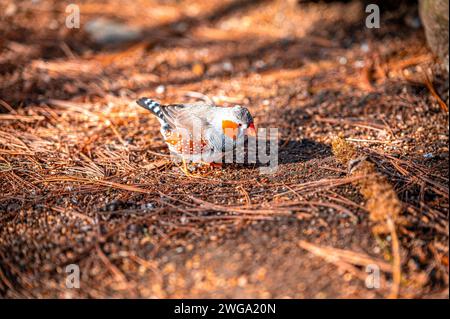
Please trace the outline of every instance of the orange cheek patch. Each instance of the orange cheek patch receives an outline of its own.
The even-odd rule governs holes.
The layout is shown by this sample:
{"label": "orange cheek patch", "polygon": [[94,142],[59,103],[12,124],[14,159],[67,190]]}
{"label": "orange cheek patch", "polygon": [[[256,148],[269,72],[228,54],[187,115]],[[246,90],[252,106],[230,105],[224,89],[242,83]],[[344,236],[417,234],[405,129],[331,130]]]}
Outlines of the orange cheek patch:
{"label": "orange cheek patch", "polygon": [[238,128],[238,124],[232,121],[227,120],[223,120],[222,123],[222,127],[224,134],[232,139],[236,139],[237,138]]}

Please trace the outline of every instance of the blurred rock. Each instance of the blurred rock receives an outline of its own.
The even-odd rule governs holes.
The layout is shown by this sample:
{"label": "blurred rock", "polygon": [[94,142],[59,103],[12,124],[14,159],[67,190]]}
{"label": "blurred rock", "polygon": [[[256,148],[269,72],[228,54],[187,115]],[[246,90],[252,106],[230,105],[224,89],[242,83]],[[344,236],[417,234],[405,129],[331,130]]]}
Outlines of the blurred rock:
{"label": "blurred rock", "polygon": [[16,14],[18,10],[17,6],[13,3],[9,3],[6,8],[4,13],[5,17],[9,17],[14,15]]}
{"label": "blurred rock", "polygon": [[419,0],[419,13],[423,23],[428,44],[434,53],[440,58],[448,73],[449,71],[449,55],[448,51],[449,41],[449,0]]}
{"label": "blurred rock", "polygon": [[104,18],[96,18],[88,21],[85,27],[85,31],[88,33],[92,40],[101,45],[110,44],[117,44],[125,42],[129,42],[138,39],[141,35],[141,30],[137,28],[108,19]]}
{"label": "blurred rock", "polygon": [[166,89],[164,85],[160,85],[156,87],[155,91],[157,94],[161,94],[165,93]]}

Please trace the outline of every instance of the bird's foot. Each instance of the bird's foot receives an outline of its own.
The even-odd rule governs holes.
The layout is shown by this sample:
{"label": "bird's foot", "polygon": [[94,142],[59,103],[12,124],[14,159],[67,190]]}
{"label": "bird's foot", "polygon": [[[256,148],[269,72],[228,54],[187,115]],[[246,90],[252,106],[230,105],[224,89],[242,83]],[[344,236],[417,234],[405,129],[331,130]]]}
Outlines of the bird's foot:
{"label": "bird's foot", "polygon": [[203,172],[208,171],[208,175],[212,173],[215,169],[222,169],[223,165],[222,163],[208,162],[201,162],[199,163],[198,164],[198,168],[200,168]]}
{"label": "bird's foot", "polygon": [[[189,167],[188,163],[184,160],[182,160],[182,165],[180,166],[179,167],[182,172],[188,177],[197,178],[202,177],[205,175],[203,174],[195,174],[197,173],[193,173],[197,171],[197,170],[195,166],[191,167]],[[194,169],[191,169],[192,168]]]}
{"label": "bird's foot", "polygon": [[214,169],[215,168],[223,168],[223,163],[219,163],[211,162],[210,161],[209,166]]}
{"label": "bird's foot", "polygon": [[223,163],[206,162],[188,163],[184,160],[182,160],[182,164],[179,167],[182,172],[187,176],[190,177],[202,177],[207,176],[213,173],[214,169],[223,167]]}

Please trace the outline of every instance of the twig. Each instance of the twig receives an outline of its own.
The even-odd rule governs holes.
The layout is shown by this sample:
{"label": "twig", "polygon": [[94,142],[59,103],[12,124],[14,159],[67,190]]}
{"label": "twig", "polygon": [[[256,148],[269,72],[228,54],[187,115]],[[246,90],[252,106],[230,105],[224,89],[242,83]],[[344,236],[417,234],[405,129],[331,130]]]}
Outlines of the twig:
{"label": "twig", "polygon": [[424,76],[424,81],[426,86],[429,90],[430,92],[433,96],[438,102],[440,106],[443,111],[448,112],[448,107],[447,105],[442,99],[436,91],[430,79],[425,71],[423,72]]}
{"label": "twig", "polygon": [[104,253],[99,244],[97,243],[95,247],[98,254],[103,263],[104,263],[115,277],[119,280],[123,282],[127,282],[126,276],[122,273],[119,268],[114,265]]}
{"label": "twig", "polygon": [[390,217],[388,217],[386,223],[391,235],[393,260],[392,267],[393,279],[393,283],[391,291],[389,298],[396,299],[400,293],[401,273],[401,263],[400,250],[400,246],[394,223]]}
{"label": "twig", "polygon": [[374,259],[369,256],[362,253],[357,253],[353,251],[334,248],[331,247],[319,246],[303,240],[300,240],[298,243],[299,247],[303,248],[313,254],[323,258],[328,262],[335,263],[339,261],[343,261],[354,265],[361,266],[376,265],[383,271],[387,273],[392,273],[392,266],[388,263],[381,260]]}

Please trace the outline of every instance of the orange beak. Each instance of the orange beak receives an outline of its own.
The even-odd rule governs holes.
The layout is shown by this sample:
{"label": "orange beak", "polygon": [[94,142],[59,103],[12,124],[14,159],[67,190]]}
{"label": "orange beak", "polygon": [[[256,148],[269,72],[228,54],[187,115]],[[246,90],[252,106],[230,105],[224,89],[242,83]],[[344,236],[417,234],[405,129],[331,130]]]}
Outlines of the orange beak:
{"label": "orange beak", "polygon": [[250,123],[247,129],[246,130],[246,134],[253,137],[256,137],[256,129],[254,125],[254,123]]}

